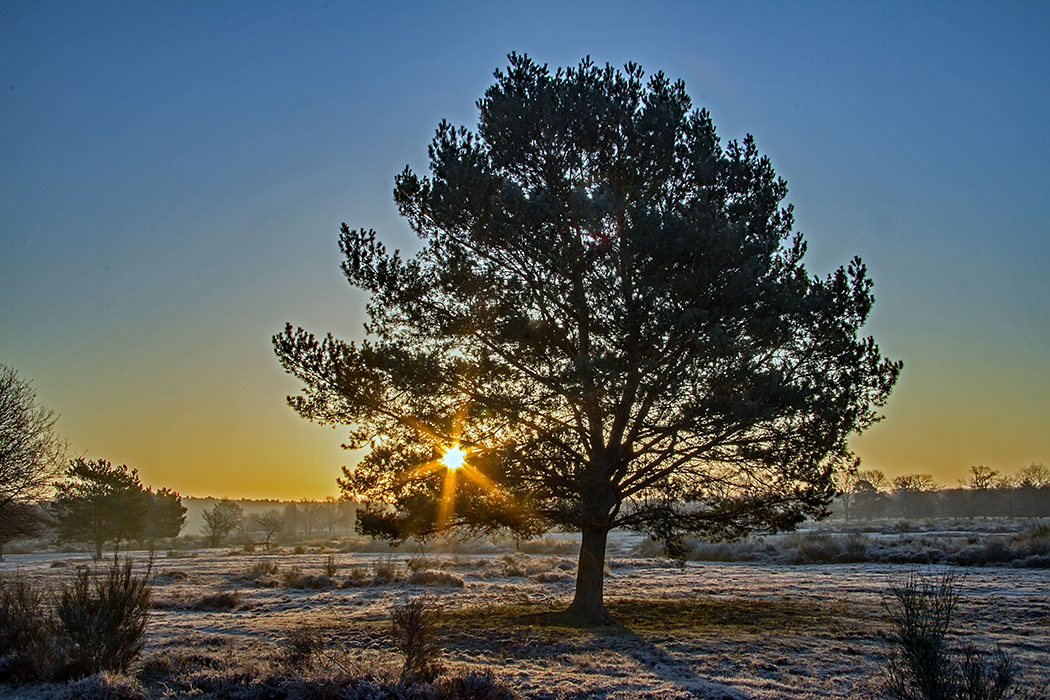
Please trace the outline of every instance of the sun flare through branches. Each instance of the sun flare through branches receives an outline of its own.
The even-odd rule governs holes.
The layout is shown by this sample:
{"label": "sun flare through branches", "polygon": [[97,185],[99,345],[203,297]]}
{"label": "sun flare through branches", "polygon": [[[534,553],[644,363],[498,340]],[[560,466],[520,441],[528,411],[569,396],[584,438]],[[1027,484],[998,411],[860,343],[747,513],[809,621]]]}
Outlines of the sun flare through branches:
{"label": "sun flare through branches", "polygon": [[441,464],[446,467],[449,471],[455,471],[463,467],[465,463],[466,452],[457,446],[452,446],[446,450],[441,460]]}

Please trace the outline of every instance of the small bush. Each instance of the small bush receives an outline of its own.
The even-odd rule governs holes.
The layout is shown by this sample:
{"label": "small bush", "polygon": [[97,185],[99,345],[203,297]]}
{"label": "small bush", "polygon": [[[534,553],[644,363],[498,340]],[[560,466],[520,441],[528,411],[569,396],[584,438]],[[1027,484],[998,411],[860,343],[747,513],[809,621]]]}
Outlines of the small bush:
{"label": "small bush", "polygon": [[241,594],[236,591],[224,591],[217,593],[203,596],[199,599],[187,607],[192,610],[201,611],[210,611],[233,610],[239,606],[241,601]]}
{"label": "small bush", "polygon": [[404,657],[404,663],[400,675],[402,682],[413,683],[428,683],[433,681],[442,670],[438,660],[440,650],[433,640],[436,625],[440,617],[440,610],[428,596],[421,596],[394,606],[392,617],[392,634],[394,645]]}
{"label": "small bush", "polygon": [[324,572],[327,577],[331,579],[334,579],[337,573],[337,567],[334,555],[329,554],[326,558],[324,568]]}
{"label": "small bush", "polygon": [[325,648],[324,638],[318,630],[308,627],[303,628],[294,628],[286,634],[286,641],[282,651],[283,661],[295,668],[301,668],[308,665],[316,654]]}
{"label": "small bush", "polygon": [[578,554],[580,547],[579,541],[568,539],[561,539],[548,536],[539,539],[523,541],[518,547],[521,552],[531,554],[550,554],[573,555]]}
{"label": "small bush", "polygon": [[397,581],[400,577],[400,569],[396,561],[393,556],[389,556],[373,560],[372,567],[374,575],[374,579],[384,579],[387,581]]}
{"label": "small bush", "polygon": [[341,585],[340,588],[353,588],[367,586],[370,581],[369,575],[366,569],[358,566],[349,568],[347,577]]}
{"label": "small bush", "polygon": [[426,570],[428,568],[428,563],[425,556],[417,554],[406,559],[405,562],[407,568],[410,572],[415,573]]}
{"label": "small bush", "polygon": [[297,566],[292,566],[282,571],[280,577],[282,585],[287,588],[295,588],[300,586],[297,585],[304,575],[301,569]]}
{"label": "small bush", "polygon": [[257,562],[242,576],[236,578],[239,580],[264,587],[277,587],[280,583],[280,578],[278,577],[279,565],[275,562],[264,561]]}
{"label": "small bush", "polygon": [[460,588],[464,587],[464,581],[460,578],[446,572],[440,571],[420,571],[412,574],[407,581],[412,585],[431,586],[440,586]]}
{"label": "small bush", "polygon": [[78,569],[71,582],[61,593],[56,612],[71,643],[71,655],[75,663],[81,664],[90,675],[105,671],[123,673],[142,650],[143,638],[152,605],[151,585],[147,582],[153,565],[151,561],[144,575],[134,575],[131,560],[126,558],[123,564],[115,562],[102,575],[85,567]]}
{"label": "small bush", "polygon": [[949,570],[938,578],[913,573],[905,581],[891,586],[888,604],[891,626],[890,640],[894,647],[886,668],[882,688],[884,695],[895,700],[1002,700],[1010,696],[1018,675],[1016,667],[1011,657],[1001,650],[995,652],[990,662],[972,644],[966,647],[961,661],[949,645],[948,638],[952,614],[958,602],[957,579]]}
{"label": "small bush", "polygon": [[33,586],[22,575],[0,578],[0,657],[3,663],[0,675],[16,680],[45,680],[51,677],[64,661],[64,645],[49,605],[43,592]]}
{"label": "small bush", "polygon": [[514,700],[517,696],[508,688],[494,678],[490,670],[484,672],[472,671],[464,675],[442,678],[435,682],[433,689],[436,696],[442,700]]}
{"label": "small bush", "polygon": [[69,684],[57,696],[57,700],[146,700],[147,696],[145,691],[137,680],[118,675],[99,673]]}

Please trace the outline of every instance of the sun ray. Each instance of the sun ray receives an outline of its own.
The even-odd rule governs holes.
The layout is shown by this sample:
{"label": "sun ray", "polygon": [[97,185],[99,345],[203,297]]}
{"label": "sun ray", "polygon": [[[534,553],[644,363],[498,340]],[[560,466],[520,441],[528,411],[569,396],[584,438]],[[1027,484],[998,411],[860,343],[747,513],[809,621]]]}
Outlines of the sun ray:
{"label": "sun ray", "polygon": [[446,525],[449,517],[454,509],[455,501],[456,479],[456,470],[452,469],[447,469],[443,483],[437,516],[437,527],[442,530]]}

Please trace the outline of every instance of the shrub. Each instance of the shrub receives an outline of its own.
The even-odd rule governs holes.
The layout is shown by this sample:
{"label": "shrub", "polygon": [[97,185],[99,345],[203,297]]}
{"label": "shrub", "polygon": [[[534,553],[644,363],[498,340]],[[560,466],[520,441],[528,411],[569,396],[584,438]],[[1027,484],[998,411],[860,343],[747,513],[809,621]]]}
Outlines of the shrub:
{"label": "shrub", "polygon": [[118,675],[99,673],[69,684],[58,694],[56,700],[146,700],[147,695],[137,680]]}
{"label": "shrub", "polygon": [[297,566],[292,566],[282,571],[280,576],[282,585],[287,588],[295,588],[300,586],[297,585],[304,575],[301,569]]}
{"label": "shrub", "polygon": [[431,586],[440,586],[460,588],[464,588],[464,581],[458,577],[443,571],[420,571],[412,574],[407,581],[412,585]]}
{"label": "shrub", "polygon": [[439,679],[434,685],[435,694],[439,699],[476,700],[513,700],[517,697],[511,690],[501,683],[495,680],[490,670],[484,672],[472,671],[464,675]]}
{"label": "shrub", "polygon": [[389,556],[373,560],[372,565],[375,580],[384,579],[387,581],[394,581],[400,579],[400,569],[396,561],[393,556]]}
{"label": "shrub", "polygon": [[265,587],[274,587],[279,585],[278,573],[279,571],[279,565],[275,562],[264,561],[260,562],[256,562],[239,580]]}
{"label": "shrub", "polygon": [[426,557],[421,555],[415,555],[408,558],[405,561],[406,566],[410,572],[415,573],[426,570],[428,567],[428,563]]}
{"label": "shrub", "polygon": [[888,605],[891,627],[890,641],[895,646],[886,668],[882,689],[885,695],[896,700],[1001,700],[1008,697],[1017,678],[1017,670],[1011,657],[1001,650],[996,651],[990,664],[973,645],[966,646],[961,662],[948,644],[951,616],[958,602],[957,578],[950,570],[938,578],[913,572],[904,582],[891,585]]}
{"label": "shrub", "polygon": [[16,680],[48,679],[64,661],[64,647],[51,610],[45,599],[45,594],[31,585],[24,577],[18,575],[0,579],[0,660],[3,664],[0,675]]}
{"label": "shrub", "polygon": [[348,571],[348,575],[341,586],[342,588],[361,587],[366,586],[369,581],[369,576],[367,572],[363,567],[353,566]]}
{"label": "shrub", "polygon": [[285,644],[282,651],[283,658],[286,663],[295,668],[301,668],[309,664],[315,655],[324,649],[324,639],[318,630],[308,627],[294,628],[287,632]]}
{"label": "shrub", "polygon": [[326,558],[324,568],[324,572],[327,577],[331,579],[336,577],[337,571],[337,567],[334,555],[329,554]]}
{"label": "shrub", "polygon": [[131,559],[125,559],[123,564],[115,560],[103,575],[86,567],[78,569],[71,582],[61,593],[56,612],[71,643],[71,655],[75,663],[81,664],[89,675],[105,671],[119,673],[124,672],[141,651],[152,602],[151,586],[148,580],[152,567],[152,560],[143,576],[134,575]]}
{"label": "shrub", "polygon": [[438,661],[440,650],[433,640],[436,625],[440,617],[440,610],[429,596],[420,596],[394,606],[392,617],[392,634],[394,645],[404,657],[404,662],[400,676],[402,681],[408,683],[428,683],[434,680],[441,671],[441,667]]}
{"label": "shrub", "polygon": [[206,611],[233,610],[237,608],[241,601],[241,594],[236,591],[223,591],[218,593],[203,596],[199,599],[187,607],[192,610]]}

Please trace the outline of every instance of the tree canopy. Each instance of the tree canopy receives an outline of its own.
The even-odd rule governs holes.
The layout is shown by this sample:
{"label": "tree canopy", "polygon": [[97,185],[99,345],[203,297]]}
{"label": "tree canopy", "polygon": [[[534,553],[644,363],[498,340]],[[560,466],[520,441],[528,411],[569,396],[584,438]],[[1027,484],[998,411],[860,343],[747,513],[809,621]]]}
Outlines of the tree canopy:
{"label": "tree canopy", "polygon": [[104,459],[92,460],[77,458],[71,462],[65,474],[66,479],[57,483],[54,505],[59,536],[66,541],[91,542],[95,547],[95,559],[101,559],[103,545],[111,540],[119,548],[120,542],[139,538],[145,530],[149,508],[144,489],[135,470],[131,470],[125,465],[116,466]]}
{"label": "tree canopy", "polygon": [[[874,301],[866,269],[858,258],[824,278],[809,274],[803,264],[806,245],[784,201],[788,188],[750,136],[722,145],[707,111],[694,109],[683,83],[629,64],[621,71],[585,60],[576,67],[553,71],[515,53],[479,102],[476,132],[441,122],[429,148],[430,177],[406,169],[395,178],[394,201],[424,245],[412,258],[388,252],[372,230],[341,228],[342,269],[351,284],[370,293],[365,341],[349,343],[289,326],[272,340],[283,367],[304,382],[303,393],[288,400],[305,419],[350,426],[346,446],[369,451],[339,482],[346,494],[372,504],[358,513],[361,529],[396,540],[459,528],[475,532],[507,527],[529,537],[554,525],[583,532],[576,595],[568,613],[588,623],[609,619],[601,600],[606,539],[611,527],[631,528],[658,537],[672,552],[687,532],[722,538],[792,527],[808,516],[821,517],[834,493],[833,471],[851,462],[847,438],[877,421],[902,366],[882,357],[874,339],[859,336]],[[452,446],[467,454],[463,468],[448,467],[440,458]]]}

